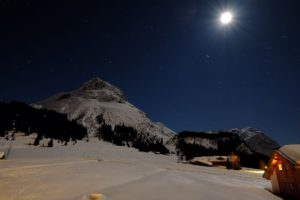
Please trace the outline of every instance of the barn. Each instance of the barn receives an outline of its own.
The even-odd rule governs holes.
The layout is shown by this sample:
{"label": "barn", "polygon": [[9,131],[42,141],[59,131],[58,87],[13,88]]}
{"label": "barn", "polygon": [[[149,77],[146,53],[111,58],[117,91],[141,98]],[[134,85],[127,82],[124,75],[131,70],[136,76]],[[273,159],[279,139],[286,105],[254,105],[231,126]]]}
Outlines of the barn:
{"label": "barn", "polygon": [[278,150],[274,150],[272,154],[271,158],[265,170],[263,177],[271,181],[272,186],[272,190],[274,193],[290,199],[295,199],[300,200],[300,144],[295,144],[293,145],[286,145],[282,147]]}

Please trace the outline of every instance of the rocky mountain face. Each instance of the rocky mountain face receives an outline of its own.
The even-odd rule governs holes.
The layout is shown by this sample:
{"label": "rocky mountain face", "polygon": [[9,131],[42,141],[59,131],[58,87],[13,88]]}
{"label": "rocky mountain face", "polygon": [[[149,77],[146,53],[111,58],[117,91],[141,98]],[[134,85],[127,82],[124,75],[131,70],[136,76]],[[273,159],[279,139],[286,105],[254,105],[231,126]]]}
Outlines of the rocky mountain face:
{"label": "rocky mountain face", "polygon": [[243,143],[237,147],[237,150],[241,152],[246,152],[249,154],[257,153],[266,156],[270,157],[274,149],[278,149],[280,146],[277,142],[270,137],[264,133],[254,128],[248,127],[247,128],[237,129],[233,129],[229,130],[230,133],[238,135],[240,139]]}
{"label": "rocky mountain face", "polygon": [[118,88],[105,81],[104,81],[99,78],[94,78],[82,84],[81,87],[73,91],[60,93],[32,105],[36,108],[44,108],[66,114],[70,120],[75,120],[80,124],[87,128],[89,136],[94,136],[98,131],[101,121],[105,120],[105,123],[110,125],[113,127],[117,125],[124,125],[130,127],[132,127],[142,134],[162,138],[165,142],[174,135],[174,132],[162,124],[152,122],[146,115],[146,114],[131,104],[127,101],[123,92]]}
{"label": "rocky mountain face", "polygon": [[234,153],[240,156],[242,165],[250,167],[262,167],[263,163],[267,163],[268,160],[272,153],[273,149],[277,149],[281,146],[277,142],[262,132],[256,129],[247,127],[248,128],[237,129],[237,128],[225,131],[196,132],[190,132],[186,131],[179,133],[176,140],[176,144],[178,152],[177,153],[186,159],[191,159],[194,157],[202,156],[221,155],[228,155]]}

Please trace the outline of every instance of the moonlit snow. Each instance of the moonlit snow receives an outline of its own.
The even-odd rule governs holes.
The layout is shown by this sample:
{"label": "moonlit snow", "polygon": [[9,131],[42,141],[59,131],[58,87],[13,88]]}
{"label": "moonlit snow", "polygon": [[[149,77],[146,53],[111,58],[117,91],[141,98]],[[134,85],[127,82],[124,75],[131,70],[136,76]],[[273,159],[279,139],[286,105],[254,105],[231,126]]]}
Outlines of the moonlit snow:
{"label": "moonlit snow", "polygon": [[92,138],[89,142],[81,141],[74,145],[70,143],[65,147],[55,141],[53,148],[29,146],[24,144],[25,138],[20,137],[10,142],[0,137],[0,151],[12,145],[7,160],[0,160],[0,200],[22,199],[31,200],[80,200],[88,194],[102,194],[106,199],[119,200],[154,200],[165,199],[180,200],[185,199],[189,200],[210,199],[214,200],[223,199],[264,200],[276,200],[281,199],[268,191],[270,183],[262,178],[261,170],[245,169],[240,171],[228,170],[222,168],[204,167],[178,163],[176,156],[167,156],[150,153],[143,153],[131,148],[115,146]]}
{"label": "moonlit snow", "polygon": [[55,111],[60,113],[67,114],[69,119],[75,119],[80,124],[87,128],[89,135],[95,135],[98,131],[99,127],[99,123],[97,119],[98,116],[102,116],[106,123],[113,126],[118,125],[124,125],[133,127],[140,132],[161,138],[163,138],[166,143],[174,133],[174,132],[162,124],[153,122],[146,116],[146,114],[127,101],[122,90],[111,84],[96,77],[82,84],[81,87],[75,90],[54,95],[42,101],[35,103],[33,107],[40,108],[44,108]]}

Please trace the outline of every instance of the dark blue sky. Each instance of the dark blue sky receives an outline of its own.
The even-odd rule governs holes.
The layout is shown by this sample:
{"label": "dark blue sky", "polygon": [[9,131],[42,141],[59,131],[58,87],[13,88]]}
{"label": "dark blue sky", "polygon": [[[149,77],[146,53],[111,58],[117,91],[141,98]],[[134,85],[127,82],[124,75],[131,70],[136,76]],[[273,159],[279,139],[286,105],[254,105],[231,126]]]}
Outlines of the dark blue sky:
{"label": "dark blue sky", "polygon": [[[129,101],[145,112],[152,120],[162,122],[175,131],[188,130],[215,130],[251,126],[262,130],[282,144],[293,143],[300,143],[300,2],[296,0],[242,0],[238,1],[188,0],[115,1],[111,0],[96,1],[32,0],[27,1],[9,0],[0,0],[0,100],[16,100],[31,103],[45,98],[58,92],[75,89],[84,81],[97,76],[121,88],[126,94]],[[234,13],[234,21],[230,26],[222,27],[218,21],[220,12],[229,9]]]}

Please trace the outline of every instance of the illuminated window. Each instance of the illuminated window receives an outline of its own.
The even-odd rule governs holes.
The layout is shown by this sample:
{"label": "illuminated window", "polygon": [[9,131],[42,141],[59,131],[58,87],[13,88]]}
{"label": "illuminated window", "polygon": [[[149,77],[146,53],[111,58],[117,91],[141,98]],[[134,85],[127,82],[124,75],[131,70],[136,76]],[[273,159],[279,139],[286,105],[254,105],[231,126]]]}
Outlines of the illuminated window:
{"label": "illuminated window", "polygon": [[278,167],[279,171],[282,171],[282,164],[278,164]]}

